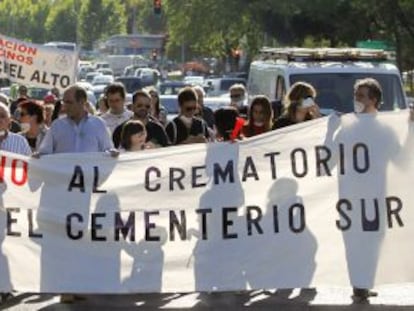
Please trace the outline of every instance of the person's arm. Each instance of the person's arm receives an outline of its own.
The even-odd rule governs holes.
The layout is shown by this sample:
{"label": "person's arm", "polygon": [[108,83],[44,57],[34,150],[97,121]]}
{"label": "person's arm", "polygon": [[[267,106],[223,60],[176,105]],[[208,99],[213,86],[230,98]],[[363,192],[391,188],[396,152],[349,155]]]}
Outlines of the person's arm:
{"label": "person's arm", "polygon": [[55,130],[55,128],[52,123],[52,126],[46,133],[39,147],[38,151],[33,154],[33,157],[37,158],[38,157],[41,155],[48,154],[52,154],[54,151],[54,144],[53,133]]}
{"label": "person's arm", "polygon": [[175,124],[172,123],[175,121],[170,121],[167,125],[164,132],[167,140],[167,145],[169,141],[172,144],[170,145],[175,145]]}
{"label": "person's arm", "polygon": [[112,157],[116,157],[119,155],[119,151],[115,148],[114,147],[111,137],[108,131],[105,123],[102,119],[98,118],[97,119],[98,124],[97,129],[97,133],[99,137],[100,150],[107,153]]}

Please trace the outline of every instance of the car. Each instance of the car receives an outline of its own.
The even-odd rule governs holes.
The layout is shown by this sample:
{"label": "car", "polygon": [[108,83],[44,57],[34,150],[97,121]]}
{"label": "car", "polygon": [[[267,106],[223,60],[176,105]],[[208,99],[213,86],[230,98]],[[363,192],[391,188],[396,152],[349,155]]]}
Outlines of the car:
{"label": "car", "polygon": [[97,85],[93,85],[92,91],[95,98],[96,99],[95,102],[96,104],[97,99],[99,99],[100,98],[103,93],[104,95],[105,90],[107,86],[108,85],[103,84],[99,84]]}
{"label": "car", "polygon": [[178,102],[177,95],[160,95],[159,98],[160,99],[160,103],[167,111],[167,120],[170,121],[174,118],[179,114],[179,107]]}
{"label": "car", "polygon": [[223,77],[219,78],[207,79],[204,85],[204,87],[208,90],[206,91],[209,96],[220,96],[229,92],[229,89],[232,85],[237,84],[241,84],[246,85],[246,81],[244,78],[230,77]]}
{"label": "car", "polygon": [[43,101],[43,99],[50,91],[49,89],[30,86],[28,88],[28,94],[29,98],[34,99],[39,101]]}
{"label": "car", "polygon": [[0,93],[1,93],[9,97],[10,97],[11,91],[11,87],[1,87],[0,89]]}
{"label": "car", "polygon": [[130,65],[125,67],[123,71],[123,76],[134,76],[135,73],[137,69],[142,68],[146,68],[146,65],[139,64],[137,65]]}
{"label": "car", "polygon": [[182,81],[164,81],[159,84],[158,88],[160,95],[177,95],[181,89],[187,86],[190,86],[190,84],[188,84]]}
{"label": "car", "polygon": [[222,77],[228,78],[226,77],[235,78],[241,78],[245,79],[246,82],[248,78],[248,73],[246,72],[231,72],[227,74]]}
{"label": "car", "polygon": [[115,82],[119,82],[123,84],[126,90],[126,92],[131,94],[138,90],[146,86],[144,86],[140,78],[131,76],[123,76],[115,78]]}
{"label": "car", "polygon": [[322,114],[328,114],[333,112],[348,113],[354,111],[353,98],[353,86],[357,80],[369,77],[377,80],[381,85],[383,92],[383,102],[379,110],[392,110],[405,109],[407,105],[399,70],[393,63],[393,54],[386,51],[356,48],[269,48],[262,48],[257,59],[251,63],[247,88],[250,102],[255,95],[265,95],[272,100],[282,102],[287,92],[293,84],[300,81],[309,83],[316,89],[317,95],[314,101],[320,106]]}
{"label": "car", "polygon": [[160,77],[160,74],[158,70],[150,68],[139,68],[135,70],[134,76],[140,78],[143,84],[145,84],[145,86],[155,85],[157,84]]}
{"label": "car", "polygon": [[203,76],[186,76],[183,78],[183,82],[185,83],[193,86],[198,85],[203,86],[205,81]]}
{"label": "car", "polygon": [[87,74],[95,71],[93,67],[91,66],[81,66],[78,70],[78,79],[81,80],[86,79]]}
{"label": "car", "polygon": [[110,66],[108,62],[96,62],[94,65],[95,70],[97,70],[101,68],[108,68],[109,70]]}
{"label": "car", "polygon": [[220,108],[222,108],[230,105],[230,98],[228,97],[205,97],[204,100],[204,106],[209,108],[213,110],[214,111]]}
{"label": "car", "polygon": [[93,85],[91,83],[84,81],[78,81],[77,80],[76,85],[78,85],[84,88],[85,90],[90,91],[93,89]]}
{"label": "car", "polygon": [[112,76],[114,75],[113,70],[109,68],[100,68],[96,71],[102,73],[103,75],[107,75]]}
{"label": "car", "polygon": [[94,72],[88,72],[85,77],[85,81],[91,83],[92,83],[93,79],[94,81],[95,76],[102,75],[100,72],[92,71]]}
{"label": "car", "polygon": [[114,77],[111,75],[105,75],[101,74],[94,77],[92,81],[92,85],[108,85],[114,82]]}

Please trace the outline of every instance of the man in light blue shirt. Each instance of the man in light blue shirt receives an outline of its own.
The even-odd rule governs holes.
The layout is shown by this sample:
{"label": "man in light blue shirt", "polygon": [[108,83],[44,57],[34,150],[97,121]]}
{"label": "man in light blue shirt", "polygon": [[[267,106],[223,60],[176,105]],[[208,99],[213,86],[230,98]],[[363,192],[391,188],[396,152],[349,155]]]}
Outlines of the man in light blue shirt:
{"label": "man in light blue shirt", "polygon": [[89,115],[85,108],[87,104],[87,93],[83,88],[77,85],[72,85],[64,92],[63,99],[63,107],[67,116],[54,121],[42,142],[39,149],[39,155],[57,153],[99,152],[111,151],[112,156],[118,155],[113,150],[113,144],[104,121],[100,118],[92,115]]}
{"label": "man in light blue shirt", "polygon": [[[67,116],[54,121],[44,138],[39,148],[39,153],[33,156],[38,157],[43,154],[64,153],[102,152],[109,152],[114,158],[120,153],[113,148],[113,144],[104,121],[100,118],[89,114],[86,109],[87,101],[87,92],[80,86],[74,85],[66,89],[63,95],[63,108]],[[61,294],[61,303],[72,303],[77,298],[72,294]],[[89,203],[90,197],[86,197],[85,204]],[[41,214],[39,209],[38,217]],[[43,190],[48,186],[44,186]]]}

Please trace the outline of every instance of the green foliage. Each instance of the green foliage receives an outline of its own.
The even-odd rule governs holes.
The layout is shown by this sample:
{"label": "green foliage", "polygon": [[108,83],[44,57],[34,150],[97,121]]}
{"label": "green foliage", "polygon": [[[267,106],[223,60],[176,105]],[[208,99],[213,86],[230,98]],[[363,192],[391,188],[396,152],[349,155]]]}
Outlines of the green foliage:
{"label": "green foliage", "polygon": [[242,39],[246,39],[248,49],[257,49],[260,42],[260,30],[252,20],[255,19],[252,13],[251,6],[248,1],[226,0],[228,1],[198,0],[189,1],[181,0],[172,0],[163,2],[166,9],[168,30],[170,36],[169,49],[179,46],[183,43],[190,46],[193,51],[199,54],[219,57],[223,57],[229,54],[232,48],[239,48]]}
{"label": "green foliage", "polygon": [[0,2],[0,28],[2,33],[6,35],[24,40],[43,43],[45,37],[45,30],[41,28],[44,24],[49,11],[50,3],[47,1],[15,0],[4,0]]}
{"label": "green foliage", "polygon": [[355,46],[356,41],[373,40],[384,40],[396,47],[398,62],[401,69],[414,69],[414,4],[413,0],[265,0],[163,0],[161,16],[153,15],[153,0],[1,0],[0,5],[0,32],[5,35],[39,43],[55,40],[64,41],[75,41],[86,48],[92,48],[95,43],[112,35],[126,32],[151,33],[165,33],[169,35],[168,54],[179,57],[182,45],[186,47],[186,56],[213,56],[224,59],[231,54],[231,50],[237,48],[242,50],[244,56],[252,57],[264,43],[291,46]]}
{"label": "green foliage", "polygon": [[55,3],[51,8],[45,24],[47,32],[47,41],[58,41],[77,42],[77,15],[75,3],[73,0],[62,0]]}
{"label": "green foliage", "polygon": [[125,33],[126,25],[126,21],[124,8],[120,2],[116,0],[83,0],[80,10],[79,23],[79,29],[82,45],[87,49],[92,49],[94,42],[104,39],[114,34]]}

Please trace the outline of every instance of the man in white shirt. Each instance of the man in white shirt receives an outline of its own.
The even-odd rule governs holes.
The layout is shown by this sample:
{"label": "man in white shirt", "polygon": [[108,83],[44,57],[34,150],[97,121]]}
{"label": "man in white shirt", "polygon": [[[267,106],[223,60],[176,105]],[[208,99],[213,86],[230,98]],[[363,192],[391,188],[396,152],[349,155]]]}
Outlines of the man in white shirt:
{"label": "man in white shirt", "polygon": [[133,116],[133,112],[125,108],[125,102],[126,92],[124,86],[120,83],[113,83],[107,86],[105,91],[105,95],[107,99],[109,110],[102,115],[101,116],[109,129],[111,136],[116,127],[128,120]]}

